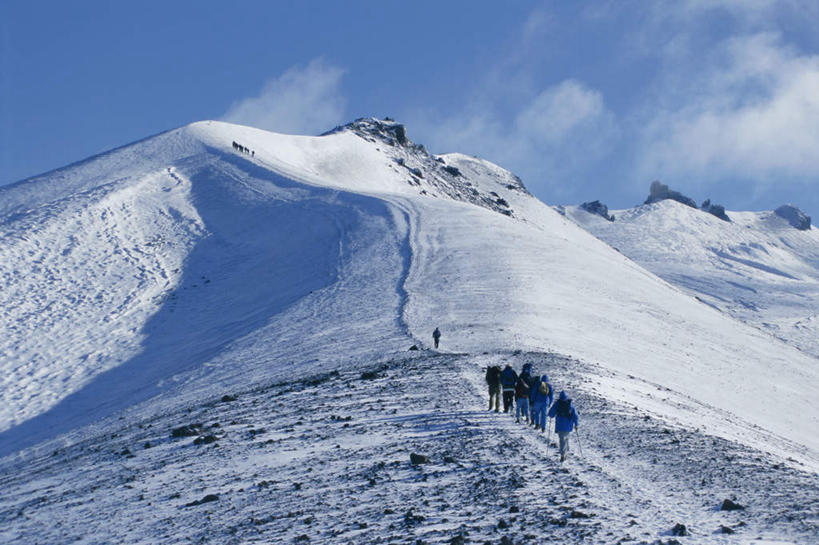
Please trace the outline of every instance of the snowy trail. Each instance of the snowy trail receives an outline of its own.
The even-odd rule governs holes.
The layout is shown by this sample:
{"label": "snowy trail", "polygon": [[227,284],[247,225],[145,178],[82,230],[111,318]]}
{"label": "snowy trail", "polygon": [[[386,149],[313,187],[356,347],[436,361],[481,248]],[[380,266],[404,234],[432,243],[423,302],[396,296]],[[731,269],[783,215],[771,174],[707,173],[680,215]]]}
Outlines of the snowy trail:
{"label": "snowy trail", "polygon": [[[111,420],[94,435],[86,435],[73,445],[22,463],[6,458],[0,467],[0,542],[21,544],[32,540],[137,543],[149,541],[231,543],[297,542],[326,543],[448,543],[459,534],[468,542],[497,542],[506,535],[516,543],[659,543],[676,523],[684,523],[697,543],[751,543],[758,535],[801,544],[818,539],[819,477],[786,467],[767,455],[724,440],[663,424],[640,410],[603,399],[595,390],[594,369],[556,355],[532,353],[442,354],[426,352],[397,354],[379,362],[360,361],[358,366],[292,381],[262,385],[246,391],[224,390],[225,399],[212,395],[169,413],[155,413],[145,406],[139,419]],[[525,360],[548,372],[556,388],[570,390],[581,413],[583,457],[575,445],[569,462],[558,464],[554,447],[547,452],[545,436],[502,414],[486,411],[481,366],[506,360],[518,369]],[[723,513],[717,509],[724,498],[735,498],[747,510]],[[171,430],[201,422],[190,437],[170,438]],[[429,456],[428,464],[411,465],[410,452]],[[104,521],[95,517],[100,510],[112,514]],[[215,500],[192,505],[212,494]],[[723,525],[737,534],[721,534]]]}

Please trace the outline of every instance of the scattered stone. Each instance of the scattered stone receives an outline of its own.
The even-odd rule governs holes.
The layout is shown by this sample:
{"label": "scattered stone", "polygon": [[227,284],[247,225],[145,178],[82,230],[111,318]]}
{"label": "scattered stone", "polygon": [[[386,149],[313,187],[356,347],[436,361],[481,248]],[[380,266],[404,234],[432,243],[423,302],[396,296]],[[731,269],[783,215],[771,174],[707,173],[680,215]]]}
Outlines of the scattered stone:
{"label": "scattered stone", "polygon": [[465,544],[465,540],[463,535],[459,534],[450,539],[449,542],[450,545],[463,545]]}
{"label": "scattered stone", "polygon": [[211,502],[218,501],[219,497],[215,494],[208,494],[200,500],[193,501],[185,505],[187,507],[195,506]]}
{"label": "scattered stone", "polygon": [[298,536],[293,540],[297,543],[310,542],[310,538],[307,534],[303,534]]}
{"label": "scattered stone", "polygon": [[409,351],[418,351],[419,349],[417,345],[412,345],[409,349]]}
{"label": "scattered stone", "polygon": [[461,171],[456,167],[447,165],[449,166],[443,166],[443,170],[453,176],[461,176]]}
{"label": "scattered stone", "polygon": [[457,460],[453,457],[448,455],[443,457],[443,462],[449,464],[453,463],[457,463]]}
{"label": "scattered stone", "polygon": [[587,519],[591,517],[592,516],[588,514],[581,511],[576,510],[572,510],[570,513],[569,518],[574,519]]}
{"label": "scattered stone", "polygon": [[723,526],[720,527],[720,533],[725,534],[734,534],[735,532],[736,531],[729,527],[723,525]]}
{"label": "scattered stone", "polygon": [[144,449],[148,449],[152,447],[151,443],[148,441],[146,441],[143,446]]}
{"label": "scattered stone", "polygon": [[727,511],[744,510],[745,507],[729,499],[725,499],[721,505],[720,510],[723,511]]}
{"label": "scattered stone", "polygon": [[509,512],[512,513],[518,513],[520,510],[518,506],[514,505],[510,507]]}
{"label": "scattered stone", "polygon": [[425,517],[421,515],[416,515],[411,507],[404,515],[404,520],[407,525],[413,525],[418,524],[424,521]]}
{"label": "scattered stone", "polygon": [[361,376],[361,380],[373,380],[379,377],[379,375],[377,371],[364,371]]}
{"label": "scattered stone", "polygon": [[410,460],[413,465],[426,464],[430,462],[429,457],[419,454],[415,453],[411,453]]}
{"label": "scattered stone", "polygon": [[507,537],[506,535],[502,537],[500,542],[501,544],[502,545],[513,545],[513,543],[512,539],[508,536]]}
{"label": "scattered stone", "polygon": [[682,537],[690,535],[685,525],[681,524],[682,523],[678,523],[671,529],[671,535],[676,536]]}
{"label": "scattered stone", "polygon": [[210,444],[217,441],[217,437],[213,435],[208,435],[206,436],[201,436],[197,437],[194,441],[194,445]]}
{"label": "scattered stone", "polygon": [[509,528],[509,524],[503,519],[500,519],[498,523],[497,524],[497,528],[500,529],[504,529]]}
{"label": "scattered stone", "polygon": [[221,401],[224,403],[236,401],[238,399],[236,396],[232,395],[227,395],[222,396]]}
{"label": "scattered stone", "polygon": [[189,424],[191,425],[183,426],[179,427],[172,430],[171,437],[176,438],[190,437],[199,435],[199,431],[202,427],[201,424]]}

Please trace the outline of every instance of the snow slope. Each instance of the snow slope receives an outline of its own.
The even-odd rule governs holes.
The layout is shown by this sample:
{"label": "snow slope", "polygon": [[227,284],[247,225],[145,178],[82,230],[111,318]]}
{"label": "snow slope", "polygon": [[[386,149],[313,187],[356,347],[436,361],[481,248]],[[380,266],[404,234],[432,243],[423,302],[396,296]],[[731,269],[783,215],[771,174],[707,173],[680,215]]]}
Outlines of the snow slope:
{"label": "snow slope", "polygon": [[564,208],[569,217],[652,272],[716,308],[790,343],[813,356],[819,356],[819,229],[798,230],[773,212],[728,212],[730,223],[672,200],[614,212],[617,219],[613,223],[574,206]]}
{"label": "snow slope", "polygon": [[[0,448],[7,485],[16,491],[4,520],[14,521],[16,536],[31,536],[47,509],[36,511],[30,531],[16,509],[37,495],[38,485],[12,476],[18,464],[43,463],[56,447],[80,450],[64,461],[78,484],[83,464],[96,464],[107,437],[124,435],[142,441],[129,430],[194,408],[229,391],[245,392],[319,373],[357,372],[415,345],[426,348],[432,328],[441,327],[445,352],[468,354],[438,379],[417,373],[414,388],[434,388],[438,381],[479,384],[483,354],[506,358],[517,350],[561,355],[549,369],[582,395],[595,395],[654,424],[726,441],[730,450],[749,452],[796,467],[795,481],[808,481],[819,466],[817,358],[735,319],[662,280],[531,196],[516,177],[493,164],[459,154],[433,156],[407,139],[402,126],[390,121],[361,120],[320,137],[288,136],[214,121],[195,123],[0,190],[0,276],[2,280]],[[616,437],[629,437],[630,420],[609,419]],[[407,413],[415,402],[410,396],[391,400]],[[625,468],[606,467],[602,471],[616,481]],[[288,465],[303,447],[295,446],[279,462]],[[603,456],[605,447],[590,445],[589,459]],[[322,410],[300,401],[305,418]],[[354,407],[369,400],[351,392]],[[185,468],[187,453],[174,451],[180,462]],[[304,433],[319,433],[322,419]],[[317,449],[335,448],[322,438]],[[448,401],[435,395],[435,408]],[[646,518],[655,507],[642,505]],[[254,153],[238,151],[235,142]]]}

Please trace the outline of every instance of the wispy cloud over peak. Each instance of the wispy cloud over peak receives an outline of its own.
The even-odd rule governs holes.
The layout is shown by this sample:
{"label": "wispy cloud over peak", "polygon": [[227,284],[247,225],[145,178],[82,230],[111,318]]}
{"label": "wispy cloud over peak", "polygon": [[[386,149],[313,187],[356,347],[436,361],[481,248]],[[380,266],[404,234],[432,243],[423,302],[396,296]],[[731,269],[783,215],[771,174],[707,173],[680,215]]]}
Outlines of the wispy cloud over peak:
{"label": "wispy cloud over peak", "polygon": [[698,76],[691,79],[688,89],[677,90],[679,97],[688,92],[689,98],[673,107],[656,112],[643,135],[644,150],[642,169],[647,177],[650,173],[708,179],[737,177],[764,184],[781,177],[815,179],[819,174],[819,156],[814,151],[819,148],[819,56],[800,54],[782,41],[780,36],[768,32],[728,39],[722,43]]}
{"label": "wispy cloud over peak", "polygon": [[277,132],[296,134],[317,134],[335,126],[344,120],[346,101],[341,90],[341,83],[345,70],[329,64],[320,58],[312,60],[306,67],[294,66],[279,76],[267,81],[258,95],[242,99],[234,103],[222,118],[226,121],[248,125]]}

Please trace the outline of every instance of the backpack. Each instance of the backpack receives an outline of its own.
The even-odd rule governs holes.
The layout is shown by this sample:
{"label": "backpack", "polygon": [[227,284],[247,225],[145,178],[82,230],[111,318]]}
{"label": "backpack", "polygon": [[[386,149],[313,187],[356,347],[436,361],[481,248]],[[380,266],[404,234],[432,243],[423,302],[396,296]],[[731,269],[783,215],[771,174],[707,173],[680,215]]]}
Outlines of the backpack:
{"label": "backpack", "polygon": [[500,382],[501,369],[496,366],[490,366],[487,370],[486,375],[486,379],[487,383],[494,386]]}
{"label": "backpack", "polygon": [[550,389],[548,384],[544,382],[541,382],[538,391],[541,395],[548,396],[550,393]]}
{"label": "backpack", "polygon": [[558,400],[557,405],[556,414],[561,417],[569,419],[571,418],[571,399],[565,400]]}

